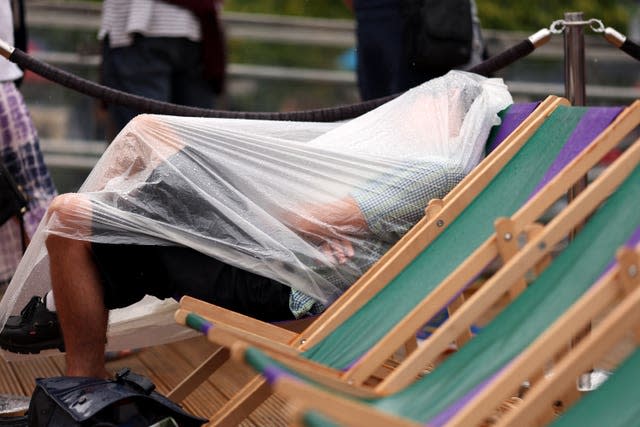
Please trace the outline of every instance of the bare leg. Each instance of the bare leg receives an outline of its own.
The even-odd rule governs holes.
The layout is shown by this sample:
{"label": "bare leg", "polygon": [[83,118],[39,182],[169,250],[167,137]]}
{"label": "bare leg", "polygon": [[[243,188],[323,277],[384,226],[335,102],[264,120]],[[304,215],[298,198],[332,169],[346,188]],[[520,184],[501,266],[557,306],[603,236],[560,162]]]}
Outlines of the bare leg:
{"label": "bare leg", "polygon": [[[103,292],[96,267],[91,254],[90,243],[85,241],[71,239],[51,234],[47,237],[46,244],[49,255],[52,287],[66,350],[66,374],[72,376],[108,377],[104,357],[108,313],[104,305]],[[63,221],[66,213],[78,206],[74,196],[67,195],[56,198],[50,209]]]}

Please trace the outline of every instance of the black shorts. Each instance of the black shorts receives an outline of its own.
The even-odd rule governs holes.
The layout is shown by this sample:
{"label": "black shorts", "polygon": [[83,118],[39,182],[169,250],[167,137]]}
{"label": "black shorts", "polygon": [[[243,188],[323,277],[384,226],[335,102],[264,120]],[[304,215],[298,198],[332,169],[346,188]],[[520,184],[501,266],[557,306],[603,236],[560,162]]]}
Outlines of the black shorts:
{"label": "black shorts", "polygon": [[92,243],[92,251],[104,288],[105,304],[108,309],[125,307],[138,301],[148,294],[161,298],[179,298],[185,294],[261,320],[269,321],[292,320],[293,316],[289,308],[289,299],[291,288],[281,283],[227,264],[187,247]]}

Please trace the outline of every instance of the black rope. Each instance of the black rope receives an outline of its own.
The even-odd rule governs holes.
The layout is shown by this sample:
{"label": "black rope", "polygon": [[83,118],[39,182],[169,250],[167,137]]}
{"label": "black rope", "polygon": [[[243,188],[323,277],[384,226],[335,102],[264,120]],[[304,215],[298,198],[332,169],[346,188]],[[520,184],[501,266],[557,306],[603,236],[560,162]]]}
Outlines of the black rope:
{"label": "black rope", "polygon": [[[9,57],[12,62],[41,76],[51,81],[86,95],[103,100],[109,103],[125,106],[137,111],[148,113],[186,116],[246,119],[280,120],[332,122],[349,119],[359,116],[389,101],[401,94],[396,94],[368,101],[336,107],[287,112],[244,112],[208,109],[185,106],[154,100],[113,89],[79,77],[36,59],[16,48]],[[536,48],[530,40],[526,39],[499,54],[469,69],[468,71],[486,76],[514,62],[531,53]]]}
{"label": "black rope", "polygon": [[468,70],[481,75],[489,75],[496,71],[504,68],[517,60],[526,56],[535,50],[535,45],[528,39],[526,39],[511,47],[499,54],[490,58],[479,64]]}
{"label": "black rope", "polygon": [[631,40],[627,37],[623,44],[620,47],[620,49],[635,59],[640,61],[640,46]]}

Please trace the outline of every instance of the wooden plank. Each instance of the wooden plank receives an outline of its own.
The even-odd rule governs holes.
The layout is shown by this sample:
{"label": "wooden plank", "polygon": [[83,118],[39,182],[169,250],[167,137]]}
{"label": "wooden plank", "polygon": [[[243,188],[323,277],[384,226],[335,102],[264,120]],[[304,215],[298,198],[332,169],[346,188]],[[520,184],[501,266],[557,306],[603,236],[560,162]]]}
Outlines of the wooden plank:
{"label": "wooden plank", "polygon": [[63,356],[53,356],[49,357],[30,358],[24,361],[18,361],[10,362],[9,366],[14,373],[21,388],[26,391],[27,396],[31,394],[35,386],[35,378],[41,378],[59,376],[63,374],[63,373],[59,366],[54,360],[56,358],[60,358]]}
{"label": "wooden plank", "polygon": [[[142,362],[147,368],[153,378],[166,385],[167,389],[171,388],[181,380],[184,376],[192,367],[178,354],[171,349],[163,346],[164,347],[153,347],[146,350],[138,356]],[[209,383],[205,383],[199,387],[186,399],[181,403],[185,408],[196,415],[208,418],[215,409],[223,405],[226,399],[214,386]]]}
{"label": "wooden plank", "polygon": [[6,394],[23,395],[27,396],[31,394],[31,390],[25,390],[21,385],[19,381],[17,376],[11,366],[5,361],[0,359],[0,394]]}

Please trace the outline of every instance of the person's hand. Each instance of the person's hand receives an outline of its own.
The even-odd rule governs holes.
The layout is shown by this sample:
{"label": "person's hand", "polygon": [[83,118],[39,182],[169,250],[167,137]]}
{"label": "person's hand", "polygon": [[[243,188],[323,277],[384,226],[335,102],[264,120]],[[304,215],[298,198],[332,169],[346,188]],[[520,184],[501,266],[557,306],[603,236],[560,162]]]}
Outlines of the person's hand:
{"label": "person's hand", "polygon": [[343,264],[347,262],[354,254],[354,250],[351,241],[347,239],[335,239],[333,240],[328,240],[323,243],[320,248],[323,253],[330,261],[334,263]]}
{"label": "person's hand", "polygon": [[322,252],[330,259],[340,263],[346,262],[354,253],[351,241],[352,236],[361,236],[368,231],[366,222],[356,202],[352,198],[348,197],[326,204],[307,204],[298,206],[282,215],[283,223],[306,239],[319,245]]}

